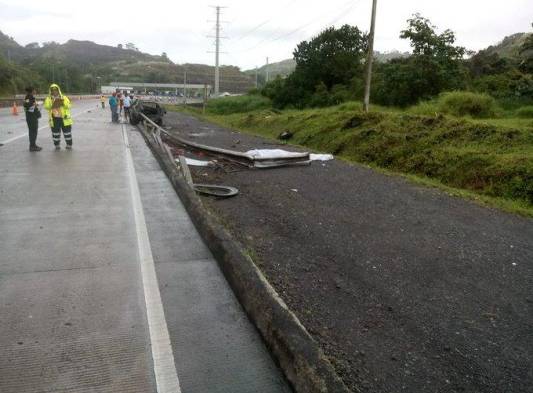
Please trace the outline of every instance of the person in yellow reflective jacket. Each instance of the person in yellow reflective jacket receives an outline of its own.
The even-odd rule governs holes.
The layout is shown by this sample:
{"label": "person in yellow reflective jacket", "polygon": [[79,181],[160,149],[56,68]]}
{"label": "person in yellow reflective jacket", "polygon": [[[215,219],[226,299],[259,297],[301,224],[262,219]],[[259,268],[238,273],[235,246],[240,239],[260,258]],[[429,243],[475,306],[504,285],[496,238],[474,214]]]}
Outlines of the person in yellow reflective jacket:
{"label": "person in yellow reflective jacket", "polygon": [[70,113],[71,103],[68,97],[62,94],[60,88],[57,84],[52,84],[49,89],[49,93],[44,102],[44,107],[49,113],[49,122],[52,132],[53,141],[56,150],[60,150],[61,131],[62,131],[65,139],[67,149],[72,149],[72,133],[71,135],[73,121]]}

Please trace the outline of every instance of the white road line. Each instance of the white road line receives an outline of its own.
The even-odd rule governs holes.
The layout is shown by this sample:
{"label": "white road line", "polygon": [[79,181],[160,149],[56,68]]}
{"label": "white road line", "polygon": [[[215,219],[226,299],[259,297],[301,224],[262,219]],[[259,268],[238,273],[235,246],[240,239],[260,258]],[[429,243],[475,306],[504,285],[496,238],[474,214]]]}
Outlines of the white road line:
{"label": "white road line", "polygon": [[[22,134],[3,141],[0,141],[0,145],[1,144],[5,145],[9,143],[19,139],[28,135],[28,132],[26,132]],[[72,118],[75,118],[82,114],[86,113],[93,109],[94,108],[89,108],[91,109],[87,109],[72,116]],[[43,130],[41,129],[49,128],[49,125],[47,124],[48,125],[38,128],[38,131]],[[49,122],[46,119],[47,123]]]}
{"label": "white road line", "polygon": [[170,340],[156,274],[144,213],[126,129],[122,123],[123,138],[126,148],[126,159],[137,234],[139,254],[149,330],[150,336],[154,371],[158,393],[181,393]]}

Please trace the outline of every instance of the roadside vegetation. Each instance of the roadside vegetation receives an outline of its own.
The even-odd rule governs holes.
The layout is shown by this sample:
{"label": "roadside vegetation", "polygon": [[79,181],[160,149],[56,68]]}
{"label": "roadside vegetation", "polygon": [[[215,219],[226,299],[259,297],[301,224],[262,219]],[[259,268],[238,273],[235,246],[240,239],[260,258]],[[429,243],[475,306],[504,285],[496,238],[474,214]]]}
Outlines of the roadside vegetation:
{"label": "roadside vegetation", "polygon": [[[470,198],[517,213],[533,216],[533,119],[493,119],[508,121],[506,125],[492,124],[491,119],[475,120],[465,117],[457,117],[435,112],[430,115],[420,115],[418,105],[403,111],[377,107],[367,114],[362,112],[360,102],[350,102],[324,108],[278,110],[273,108],[240,113],[220,114],[218,110],[213,111],[210,104],[205,114],[195,109],[187,109],[190,113],[221,125],[275,140],[283,131],[290,131],[293,135],[289,143],[307,147],[313,150],[335,154],[339,158],[352,162],[362,163],[391,172],[403,174],[424,184],[445,188],[447,192]],[[230,102],[234,98],[223,98]]]}
{"label": "roadside vegetation", "polygon": [[[204,114],[194,109],[187,110],[210,121],[229,127],[274,139],[287,130],[293,135],[289,142],[322,152],[328,152],[348,161],[362,163],[390,172],[402,174],[413,180],[444,189],[450,193],[467,197],[517,213],[533,216],[533,88],[531,56],[502,58],[486,49],[465,60],[466,49],[455,45],[455,34],[449,30],[439,33],[429,21],[416,13],[399,36],[410,41],[413,51],[411,56],[392,60],[378,65],[374,76],[372,96],[375,103],[370,113],[362,113],[363,74],[364,56],[367,46],[367,36],[356,27],[346,25],[338,29],[328,28],[310,41],[301,42],[294,51],[296,70],[285,79],[278,78],[264,87],[245,96],[220,98],[210,101]],[[533,49],[533,35],[527,35],[516,50],[517,54],[530,54]]]}

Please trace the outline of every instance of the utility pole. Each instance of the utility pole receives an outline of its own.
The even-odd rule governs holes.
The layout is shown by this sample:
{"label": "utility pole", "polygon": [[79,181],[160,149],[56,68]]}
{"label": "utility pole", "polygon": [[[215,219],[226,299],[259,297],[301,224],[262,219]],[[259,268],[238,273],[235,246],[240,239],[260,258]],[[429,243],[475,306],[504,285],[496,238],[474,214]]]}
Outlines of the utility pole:
{"label": "utility pole", "polygon": [[208,95],[207,88],[207,84],[204,84],[203,99],[203,104],[202,111],[205,115],[205,111],[207,103],[208,98],[207,95]]}
{"label": "utility pole", "polygon": [[270,82],[269,81],[269,59],[270,58],[266,57],[266,83]]}
{"label": "utility pole", "polygon": [[216,6],[216,44],[215,42],[216,48],[215,73],[215,97],[219,96],[219,82],[220,77],[219,68],[219,62],[220,40],[220,6]]}
{"label": "utility pole", "polygon": [[372,74],[373,51],[375,30],[375,22],[376,16],[377,0],[373,0],[372,9],[371,26],[369,35],[368,52],[366,66],[366,79],[365,83],[364,104],[364,112],[369,112],[370,96],[370,90]]}
{"label": "utility pole", "polygon": [[184,97],[184,105],[188,104],[187,103],[187,70],[185,67],[184,74],[184,86],[183,90],[185,92],[183,93]]}

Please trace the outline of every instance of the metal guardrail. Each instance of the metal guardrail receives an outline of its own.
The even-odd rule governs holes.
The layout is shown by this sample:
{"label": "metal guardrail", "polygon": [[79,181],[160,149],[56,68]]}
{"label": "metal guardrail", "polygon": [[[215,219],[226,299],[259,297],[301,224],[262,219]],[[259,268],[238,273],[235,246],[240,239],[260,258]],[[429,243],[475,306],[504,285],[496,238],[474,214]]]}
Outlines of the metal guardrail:
{"label": "metal guardrail", "polygon": [[165,152],[172,163],[177,166],[189,186],[195,191],[202,194],[210,195],[220,197],[229,197],[237,195],[239,192],[238,188],[222,185],[204,184],[194,183],[189,169],[184,156],[180,156],[177,162],[169,148],[164,142],[161,137],[161,133],[170,138],[169,133],[154,122],[145,115],[141,114],[144,121],[142,122],[145,133],[151,135],[155,143]]}
{"label": "metal guardrail", "polygon": [[292,157],[274,158],[263,158],[253,157],[246,153],[205,145],[190,141],[175,135],[171,134],[155,123],[142,113],[141,115],[144,120],[145,128],[148,123],[152,129],[157,130],[156,134],[160,141],[159,143],[163,143],[161,136],[162,135],[171,142],[178,145],[208,152],[217,157],[251,168],[271,168],[292,165],[308,165],[310,162],[310,157],[308,152],[300,153],[295,153]]}

